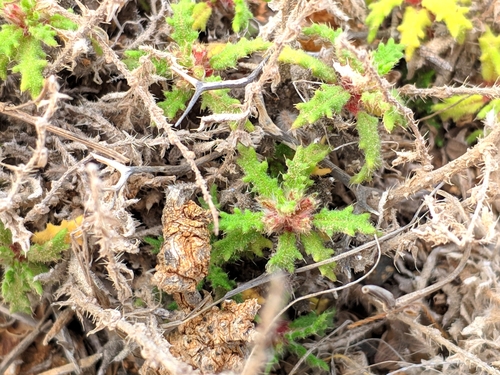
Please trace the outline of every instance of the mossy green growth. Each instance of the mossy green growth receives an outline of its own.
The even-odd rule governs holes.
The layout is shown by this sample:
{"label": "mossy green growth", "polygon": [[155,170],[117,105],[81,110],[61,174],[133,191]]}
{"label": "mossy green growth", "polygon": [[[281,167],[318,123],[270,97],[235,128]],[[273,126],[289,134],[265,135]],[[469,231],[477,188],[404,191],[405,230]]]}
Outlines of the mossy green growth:
{"label": "mossy green growth", "polygon": [[59,259],[62,252],[68,249],[69,245],[65,240],[68,230],[64,229],[58,232],[53,238],[41,245],[32,245],[29,251],[25,255],[18,244],[12,242],[12,234],[0,221],[0,265],[3,270],[3,277],[1,281],[1,294],[3,299],[10,307],[11,312],[21,311],[22,312],[31,313],[31,303],[28,295],[31,293],[42,294],[43,290],[41,283],[33,278],[39,274],[47,271],[46,263],[55,261]]}
{"label": "mossy green growth", "polygon": [[[324,245],[333,233],[344,233],[352,236],[357,232],[374,235],[376,229],[369,223],[369,214],[356,215],[352,213],[352,206],[342,210],[319,209],[320,203],[313,194],[306,193],[314,182],[311,178],[311,173],[317,165],[330,152],[327,146],[312,144],[306,147],[298,147],[293,158],[286,161],[287,171],[282,177],[281,181],[269,175],[267,161],[260,162],[254,149],[238,145],[239,156],[238,163],[245,173],[243,181],[251,184],[253,193],[262,210],[256,211],[234,209],[233,213],[221,212],[220,227],[224,232],[224,238],[214,243],[212,254],[212,262],[214,266],[219,266],[226,262],[240,258],[243,252],[250,251],[260,257],[264,248],[274,249],[272,238],[276,238],[276,247],[266,266],[268,272],[282,269],[292,273],[295,269],[295,261],[303,259],[302,250],[316,261],[321,261],[331,257],[334,250]],[[334,263],[320,267],[321,274],[335,281]]]}
{"label": "mossy green growth", "polygon": [[[278,364],[279,360],[287,352],[294,354],[298,358],[303,358],[309,350],[298,341],[311,336],[317,336],[322,337],[326,334],[326,330],[334,326],[333,319],[335,314],[335,310],[329,309],[320,314],[313,312],[298,318],[287,325],[278,328],[283,331],[281,339],[277,340],[275,347],[274,357],[267,364],[265,370],[265,374],[269,374],[273,366]],[[307,364],[312,368],[319,369],[325,371],[329,371],[328,363],[311,353],[305,359]]]}
{"label": "mossy green growth", "polygon": [[44,50],[44,45],[50,47],[57,47],[58,43],[55,38],[60,30],[76,30],[77,25],[60,15],[52,16],[44,14],[36,8],[37,2],[33,0],[22,0],[17,3],[0,1],[0,16],[8,22],[1,26],[0,33],[0,78],[6,80],[9,68],[15,73],[21,73],[21,91],[28,91],[33,98],[39,95],[43,86],[43,69],[48,64],[47,55]]}

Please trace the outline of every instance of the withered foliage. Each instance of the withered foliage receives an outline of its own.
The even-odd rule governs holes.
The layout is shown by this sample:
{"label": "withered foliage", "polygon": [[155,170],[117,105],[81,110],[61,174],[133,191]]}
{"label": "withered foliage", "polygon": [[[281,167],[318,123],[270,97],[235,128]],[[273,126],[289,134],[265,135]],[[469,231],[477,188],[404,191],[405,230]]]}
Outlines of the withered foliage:
{"label": "withered foliage", "polygon": [[[32,100],[20,92],[18,75],[12,74],[0,82],[0,220],[12,233],[12,245],[5,248],[23,262],[34,232],[82,216],[81,229],[70,236],[70,250],[32,280],[43,284],[43,295],[29,294],[33,315],[11,314],[3,302],[0,306],[0,374],[51,374],[58,373],[155,375],[237,373],[253,360],[259,363],[248,367],[258,372],[283,332],[271,332],[275,341],[257,335],[254,319],[259,307],[253,298],[239,304],[228,298],[250,290],[265,301],[268,278],[258,258],[243,258],[226,267],[239,286],[217,302],[210,300],[216,293],[207,282],[200,291],[196,290],[209,271],[212,225],[217,229],[217,211],[207,187],[216,186],[221,210],[258,210],[234,158],[237,142],[254,147],[278,177],[285,165],[281,157],[299,144],[328,143],[332,151],[319,167],[332,174],[317,174],[310,193],[325,206],[338,208],[355,203],[356,210],[370,212],[380,238],[332,236],[338,283],[323,279],[309,257],[287,279],[292,299],[287,307],[259,327],[264,332],[278,326],[271,322],[329,308],[336,308],[335,326],[327,330],[323,339],[309,336],[300,341],[309,352],[329,362],[333,374],[378,374],[393,371],[408,374],[500,374],[500,225],[500,120],[491,112],[483,122],[469,116],[460,121],[442,120],[428,109],[434,104],[453,95],[481,95],[484,101],[500,98],[499,84],[481,82],[478,35],[489,27],[499,35],[500,0],[469,2],[474,28],[463,44],[456,43],[442,23],[431,24],[413,60],[382,77],[373,73],[373,65],[367,54],[365,18],[370,11],[365,0],[316,0],[248,1],[260,25],[259,36],[273,46],[264,54],[253,54],[222,74],[224,81],[248,77],[259,65],[262,70],[245,88],[233,88],[229,94],[240,101],[241,113],[206,114],[197,103],[178,128],[167,120],[158,104],[165,90],[192,85],[191,72],[179,67],[170,45],[172,28],[164,19],[173,14],[170,1],[63,1],[64,8],[52,0],[36,2],[49,15],[64,15],[78,26],[60,37],[60,47],[51,48],[42,97]],[[369,185],[352,186],[349,181],[363,163],[353,116],[343,113],[319,120],[306,129],[290,130],[297,113],[296,104],[311,98],[319,86],[308,68],[279,63],[278,56],[286,45],[299,45],[330,65],[335,48],[320,38],[298,40],[302,30],[314,21],[347,30],[340,42],[346,60],[356,57],[379,91],[404,117],[408,126],[388,134],[380,125],[382,164]],[[230,32],[224,6],[234,1],[215,1],[214,14],[198,43],[213,42],[218,46],[241,37]],[[288,375],[313,373],[304,357],[289,353],[271,372]],[[417,8],[422,1],[414,0],[395,8],[382,25],[376,40],[385,41],[394,34],[406,6]],[[129,69],[122,61],[126,49],[143,51],[139,66]],[[152,60],[167,61],[173,78],[159,77]],[[164,236],[159,254],[155,257],[143,238]],[[195,201],[202,196],[210,209],[201,208]],[[256,341],[260,356],[249,352]],[[412,77],[417,83],[400,87]],[[174,300],[180,309],[168,308]],[[244,126],[249,119],[254,129]]]}
{"label": "withered foliage", "polygon": [[210,212],[203,209],[191,200],[184,202],[185,189],[181,185],[169,188],[166,199],[166,203],[162,215],[162,221],[164,241],[157,259],[156,272],[151,282],[167,293],[177,296],[176,300],[184,307],[187,302],[178,293],[196,292],[197,284],[207,276],[210,259],[210,234],[208,228],[210,220]]}
{"label": "withered foliage", "polygon": [[253,342],[256,333],[253,321],[260,306],[254,298],[239,304],[234,301],[223,302],[220,307],[213,307],[203,314],[179,326],[177,331],[167,337],[172,346],[170,350],[173,355],[205,373],[218,373],[222,371],[230,370],[238,372],[242,369],[243,363],[248,354],[249,344]]}
{"label": "withered foliage", "polygon": [[[201,302],[200,294],[196,291],[197,284],[207,275],[210,258],[210,234],[208,228],[210,220],[210,212],[203,209],[191,200],[186,200],[193,189],[183,184],[179,184],[168,188],[166,196],[166,203],[162,216],[164,242],[157,260],[156,272],[151,282],[173,297],[178,304],[187,314]],[[225,370],[239,370],[256,333],[253,321],[260,306],[255,299],[250,299],[240,304],[230,300],[222,303],[220,308],[216,306],[181,325],[166,338],[171,343],[170,351],[174,356],[204,373],[218,373]]]}

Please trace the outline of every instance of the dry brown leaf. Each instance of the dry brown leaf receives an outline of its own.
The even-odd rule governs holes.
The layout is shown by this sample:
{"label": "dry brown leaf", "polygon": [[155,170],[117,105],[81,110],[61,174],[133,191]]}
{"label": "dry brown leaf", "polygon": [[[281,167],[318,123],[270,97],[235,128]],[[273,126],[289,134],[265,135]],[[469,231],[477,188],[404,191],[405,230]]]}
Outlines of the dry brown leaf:
{"label": "dry brown leaf", "polygon": [[170,352],[176,357],[198,369],[203,373],[216,373],[226,370],[238,371],[241,367],[246,356],[246,346],[253,341],[256,333],[253,320],[260,306],[255,299],[250,299],[240,304],[230,300],[223,302],[221,308],[216,307],[180,326],[178,330],[169,336],[168,340],[172,345]]}
{"label": "dry brown leaf", "polygon": [[211,248],[208,227],[210,220],[210,212],[201,208],[193,200],[179,206],[176,200],[178,198],[169,193],[162,217],[164,242],[158,257],[158,263],[156,267],[156,273],[153,277],[152,282],[164,291],[170,294],[196,291],[197,284],[207,275]]}

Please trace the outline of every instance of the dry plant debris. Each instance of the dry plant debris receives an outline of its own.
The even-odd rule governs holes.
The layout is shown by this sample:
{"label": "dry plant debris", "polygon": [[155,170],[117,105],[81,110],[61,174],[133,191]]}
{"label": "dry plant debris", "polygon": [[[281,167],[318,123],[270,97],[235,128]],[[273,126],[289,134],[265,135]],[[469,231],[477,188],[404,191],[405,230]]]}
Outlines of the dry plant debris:
{"label": "dry plant debris", "polygon": [[[377,374],[499,374],[500,306],[499,166],[500,124],[500,1],[424,0],[272,0],[88,1],[0,0],[0,374],[61,374],[69,372],[100,375],[150,374],[294,374],[298,373]],[[280,227],[278,240],[262,225],[260,197],[277,202],[284,217],[296,211],[297,194],[292,188],[284,202],[276,188],[302,186],[301,192],[327,211],[362,215],[370,230],[349,229],[339,218],[327,232],[318,220],[314,236],[301,238],[286,226]],[[291,161],[310,145],[326,150],[324,159],[314,165]],[[277,253],[290,272],[278,279],[265,271],[267,263]],[[233,238],[246,241],[243,247],[229,253],[216,243]],[[247,168],[240,168],[241,144],[251,150]],[[257,188],[248,185],[249,175],[262,177]],[[249,294],[265,301],[262,311],[255,299],[241,300]],[[328,265],[330,278],[323,277],[317,268]],[[321,217],[319,210],[310,209],[307,218]],[[309,327],[299,327],[305,318],[314,320]]]}

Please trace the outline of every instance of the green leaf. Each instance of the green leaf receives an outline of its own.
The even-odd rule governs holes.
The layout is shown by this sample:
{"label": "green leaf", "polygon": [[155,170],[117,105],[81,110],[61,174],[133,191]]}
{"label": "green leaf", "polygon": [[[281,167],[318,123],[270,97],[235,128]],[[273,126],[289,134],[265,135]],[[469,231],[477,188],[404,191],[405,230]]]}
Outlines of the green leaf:
{"label": "green leaf", "polygon": [[36,0],[21,0],[20,3],[21,8],[22,8],[25,13],[33,13],[33,11],[35,8],[36,4]]}
{"label": "green leaf", "polygon": [[164,91],[165,99],[157,104],[163,110],[166,117],[170,120],[174,119],[179,110],[183,110],[186,108],[186,104],[192,95],[192,91],[187,87],[183,87],[173,86],[171,91]]}
{"label": "green leaf", "polygon": [[28,261],[31,262],[46,263],[59,260],[62,252],[68,249],[70,245],[65,241],[66,236],[69,230],[66,229],[61,229],[53,238],[42,245],[38,245],[36,244],[31,246],[27,254]]}
{"label": "green leaf", "polygon": [[404,117],[396,110],[392,108],[383,113],[383,123],[385,128],[388,132],[392,132],[396,125],[404,126],[405,122]]}
{"label": "green leaf", "polygon": [[483,107],[476,117],[479,119],[483,120],[485,119],[488,112],[493,111],[497,115],[500,111],[500,99],[492,99],[488,104]]}
{"label": "green leaf", "polygon": [[407,7],[403,16],[403,19],[400,25],[397,29],[401,34],[400,43],[406,47],[406,51],[405,56],[407,61],[410,61],[416,49],[420,47],[421,41],[426,37],[426,28],[431,25],[432,21],[431,21],[429,12],[425,9],[416,10],[414,7]]}
{"label": "green leaf", "polygon": [[21,91],[29,91],[32,97],[37,97],[40,93],[43,86],[43,77],[42,73],[44,68],[47,64],[46,55],[41,46],[39,41],[31,37],[25,37],[22,41],[19,47],[17,58],[18,64],[13,67],[11,71],[21,73]]}
{"label": "green leaf", "polygon": [[278,242],[276,252],[272,256],[268,262],[266,268],[268,272],[273,272],[277,270],[282,269],[286,270],[292,274],[295,269],[295,260],[302,260],[303,256],[297,248],[295,234],[290,232],[285,232],[278,237]]}
{"label": "green leaf", "polygon": [[426,8],[434,14],[436,18],[436,21],[444,21],[450,33],[459,43],[463,43],[465,39],[466,31],[473,28],[472,22],[464,15],[469,12],[469,8],[459,5],[460,0],[422,0],[422,6]]}
{"label": "green leaf", "polygon": [[166,18],[167,23],[173,27],[173,31],[170,36],[186,53],[190,53],[192,43],[198,38],[198,32],[193,29],[194,20],[193,17],[193,10],[196,4],[190,0],[181,0],[176,4],[171,5],[173,12],[172,18]]}
{"label": "green leaf", "polygon": [[361,99],[363,106],[367,113],[374,115],[378,117],[382,116],[383,114],[391,108],[391,105],[386,101],[382,92],[378,91],[370,92],[366,91],[361,94]]}
{"label": "green leaf", "polygon": [[[309,354],[306,359],[306,363],[313,368],[318,368],[324,371],[329,371],[330,369],[328,364],[313,354]],[[292,342],[287,345],[287,349],[294,354],[299,358],[305,356],[308,350],[302,345],[295,342]]]}
{"label": "green leaf", "polygon": [[2,25],[0,32],[0,41],[1,39],[0,47],[0,55],[4,55],[11,59],[13,59],[16,55],[23,37],[23,30],[15,25]]}
{"label": "green leaf", "polygon": [[6,228],[4,224],[0,220],[0,245],[3,246],[10,246],[12,243],[12,234],[10,230]]}
{"label": "green leaf", "polygon": [[308,124],[312,124],[324,116],[331,118],[334,113],[340,113],[343,107],[348,101],[351,95],[341,87],[336,85],[329,85],[323,84],[315,93],[313,97],[310,101],[295,105],[300,112],[298,116],[292,125],[292,129],[296,129]]}
{"label": "green leaf", "polygon": [[205,2],[201,2],[194,5],[192,16],[194,20],[192,27],[195,30],[200,30],[205,31],[207,23],[212,13],[212,7],[208,5],[209,4]]}
{"label": "green leaf", "polygon": [[234,9],[235,13],[232,24],[233,32],[237,33],[248,28],[249,22],[253,17],[253,15],[248,6],[245,0],[234,0]]}
{"label": "green leaf", "polygon": [[[212,90],[204,92],[201,96],[201,108],[204,109],[209,108],[212,113],[241,113],[241,104],[239,100],[234,98],[229,95],[229,89],[222,89],[218,90]],[[213,82],[220,81],[222,77],[215,76],[211,76],[206,79],[207,82]],[[253,127],[248,120],[246,121],[245,128],[253,130]],[[229,126],[233,129],[236,123],[232,124],[230,122]]]}
{"label": "green leaf", "polygon": [[254,212],[247,210],[242,211],[238,208],[234,208],[234,213],[230,214],[223,212],[220,213],[220,217],[221,216],[219,225],[221,229],[227,232],[238,230],[245,234],[252,231],[263,232],[264,230],[264,225],[262,220],[263,216],[263,212]]}
{"label": "green leaf", "polygon": [[278,60],[283,63],[290,64],[298,65],[306,69],[310,70],[313,75],[318,78],[328,83],[335,83],[337,79],[336,73],[334,69],[316,58],[308,54],[302,50],[295,50],[288,46],[285,46],[280,54]]}
{"label": "green leaf", "polygon": [[358,146],[360,149],[364,151],[365,157],[365,163],[360,172],[351,179],[351,183],[360,183],[367,180],[370,180],[374,171],[380,166],[381,162],[381,152],[380,154],[381,144],[380,137],[378,131],[378,118],[370,115],[363,111],[360,111],[357,116],[356,128],[360,138]]}
{"label": "green leaf", "polygon": [[302,32],[307,36],[314,36],[316,35],[325,40],[329,41],[333,46],[337,37],[342,33],[342,29],[333,30],[333,29],[325,24],[319,24],[315,23],[310,26],[303,29]]}
{"label": "green leaf", "polygon": [[[319,262],[331,258],[335,250],[324,247],[324,242],[320,235],[316,232],[312,232],[305,235],[301,235],[300,238],[303,245],[306,253],[312,256],[312,257],[315,262]],[[335,281],[337,280],[335,273],[333,271],[336,266],[336,263],[332,263],[327,265],[318,267],[322,275],[328,277],[330,280]]]}
{"label": "green leaf", "polygon": [[47,271],[45,266],[36,264],[16,261],[13,265],[5,270],[1,288],[2,296],[5,301],[10,305],[10,311],[15,312],[19,311],[27,313],[31,313],[31,304],[27,293],[34,292],[40,295],[42,294],[43,290],[41,283],[33,280],[35,275]]}
{"label": "green leaf", "polygon": [[445,121],[451,118],[455,122],[459,121],[463,117],[467,115],[472,115],[479,111],[485,104],[484,96],[478,94],[469,96],[463,95],[459,95],[444,99],[443,102],[433,105],[431,109],[435,112],[440,112],[439,115],[442,120]]}
{"label": "green leaf", "polygon": [[151,249],[152,254],[157,254],[160,252],[162,244],[163,244],[164,240],[163,235],[162,237],[161,235],[156,238],[147,236],[143,238],[143,242],[147,243],[148,244],[152,247],[152,251]]}
{"label": "green leaf", "polygon": [[349,206],[344,209],[331,211],[325,208],[324,208],[313,217],[313,223],[316,228],[331,236],[335,233],[344,233],[350,236],[354,236],[357,231],[364,234],[374,234],[376,231],[369,220],[370,216],[368,213],[359,215],[353,214],[353,206]]}
{"label": "green leaf", "polygon": [[232,290],[236,285],[235,281],[230,280],[228,275],[222,268],[217,266],[211,265],[209,268],[209,272],[206,278],[211,284],[212,288],[216,289],[219,288],[228,291]]}
{"label": "green leaf", "polygon": [[211,258],[214,265],[219,265],[239,256],[239,253],[250,250],[259,252],[262,249],[257,246],[261,246],[264,248],[272,246],[272,243],[268,240],[266,241],[262,240],[263,235],[255,231],[244,233],[238,230],[234,230],[227,233],[223,239],[215,242],[213,246]]}
{"label": "green leaf", "polygon": [[376,50],[372,53],[373,59],[373,64],[377,71],[380,75],[384,75],[388,73],[399,61],[403,57],[404,45],[395,43],[393,38],[390,38],[387,42],[387,44],[379,43]]}
{"label": "green leaf", "polygon": [[0,55],[0,79],[6,80],[7,78],[7,68],[10,61],[10,60],[7,56],[3,55]]}
{"label": "green leaf", "polygon": [[312,172],[319,162],[323,160],[329,152],[329,146],[317,144],[311,144],[306,147],[298,146],[293,159],[285,161],[288,167],[287,173],[283,175],[283,187],[287,195],[288,196],[295,200],[302,198],[307,188],[313,184],[313,181],[310,176]]}
{"label": "green leaf", "polygon": [[52,27],[46,24],[38,24],[28,29],[28,30],[32,37],[37,40],[44,43],[49,46],[53,47],[57,47],[58,45],[57,41],[56,41],[55,37],[57,33]]}
{"label": "green leaf", "polygon": [[261,38],[256,38],[252,40],[247,40],[246,38],[242,38],[236,43],[227,43],[223,49],[219,51],[210,58],[210,66],[216,70],[224,70],[224,69],[236,67],[237,61],[242,58],[246,57],[257,51],[266,51],[273,43],[263,41]]}
{"label": "green leaf", "polygon": [[370,12],[365,21],[365,22],[369,28],[369,33],[367,39],[370,44],[375,38],[378,30],[380,26],[384,20],[392,11],[395,7],[400,6],[403,2],[403,0],[379,0],[381,1],[376,1],[369,5]]}
{"label": "green leaf", "polygon": [[285,338],[291,342],[306,338],[313,335],[324,336],[325,330],[334,326],[333,320],[336,310],[330,309],[318,315],[314,312],[307,314],[296,319],[289,324],[290,331],[285,334]]}
{"label": "green leaf", "polygon": [[481,51],[481,55],[479,59],[482,62],[481,69],[482,76],[485,81],[493,83],[500,77],[500,35],[496,36],[492,33],[488,26],[485,31],[478,40]]}
{"label": "green leaf", "polygon": [[1,246],[0,247],[0,265],[5,266],[3,267],[11,266],[15,260],[15,255],[13,251],[9,246],[3,245]]}
{"label": "green leaf", "polygon": [[255,151],[252,147],[247,148],[240,144],[237,147],[240,154],[237,163],[245,172],[244,182],[251,183],[253,187],[252,190],[258,194],[260,198],[273,199],[280,203],[284,203],[286,200],[283,192],[278,183],[277,178],[271,178],[267,173],[268,165],[267,161],[259,162]]}
{"label": "green leaf", "polygon": [[64,30],[77,30],[78,26],[77,24],[65,17],[59,14],[55,14],[50,17],[49,22],[51,26],[57,29]]}

